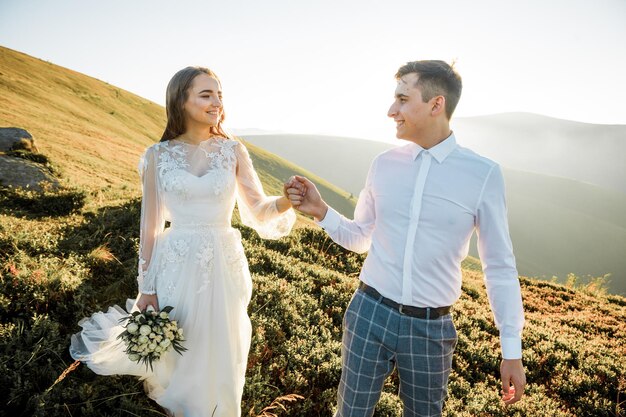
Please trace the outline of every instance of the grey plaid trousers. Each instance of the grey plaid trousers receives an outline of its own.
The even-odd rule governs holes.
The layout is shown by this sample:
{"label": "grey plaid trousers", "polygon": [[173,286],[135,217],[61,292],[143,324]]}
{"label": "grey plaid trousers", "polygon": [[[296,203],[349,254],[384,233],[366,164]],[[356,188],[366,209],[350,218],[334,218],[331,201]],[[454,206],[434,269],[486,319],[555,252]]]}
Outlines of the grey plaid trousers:
{"label": "grey plaid trousers", "polygon": [[400,383],[399,395],[403,403],[403,417],[440,416],[447,391],[448,377],[451,369],[452,357],[457,341],[457,333],[450,314],[432,320],[416,318],[404,315],[357,289],[351,300],[343,319],[342,364],[342,372],[338,392],[338,410],[334,417],[372,417],[386,378],[397,366]]}

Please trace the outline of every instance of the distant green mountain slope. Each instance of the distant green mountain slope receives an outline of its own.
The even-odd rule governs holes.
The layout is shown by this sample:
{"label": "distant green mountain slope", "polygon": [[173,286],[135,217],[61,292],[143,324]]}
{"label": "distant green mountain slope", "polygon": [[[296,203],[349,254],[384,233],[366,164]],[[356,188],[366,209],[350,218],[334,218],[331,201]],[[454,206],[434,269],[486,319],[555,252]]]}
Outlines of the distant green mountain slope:
{"label": "distant green mountain slope", "polygon": [[347,216],[352,216],[356,202],[356,199],[347,192],[321,178],[317,175],[301,167],[271,153],[253,144],[245,143],[250,152],[252,160],[267,193],[278,195],[282,193],[284,181],[293,175],[304,175],[311,179],[317,186],[320,192],[326,200],[335,207],[338,211]]}
{"label": "distant green mountain slope", "polygon": [[519,270],[525,275],[542,275],[550,278],[553,274],[564,278],[570,271],[580,276],[590,275],[595,276],[611,273],[609,289],[615,293],[626,294],[626,195],[571,180],[511,170],[505,170],[511,233]]}
{"label": "distant green mountain slope", "polygon": [[[608,190],[573,180],[513,170],[504,168],[507,191],[510,227],[519,271],[522,275],[551,277],[555,275],[564,279],[568,274],[600,276],[611,272],[609,288],[613,293],[626,294],[626,194]],[[393,145],[351,138],[310,135],[282,135],[248,135],[245,139],[300,165],[357,196],[364,183],[370,163],[377,154],[391,148]],[[477,257],[477,252],[474,244],[470,253]]]}
{"label": "distant green mountain slope", "polygon": [[514,169],[581,181],[626,194],[626,165],[624,159],[626,152],[626,125],[616,125],[594,124],[558,119],[536,114],[519,112],[453,119],[452,126],[461,142],[484,156],[497,160],[504,166]]}
{"label": "distant green mountain slope", "polygon": [[[247,141],[278,155],[316,174],[357,196],[364,185],[367,171],[374,156],[394,146],[385,143],[354,138],[317,135],[293,134],[266,134],[264,135],[242,135]],[[405,143],[398,140],[398,145]]]}
{"label": "distant green mountain slope", "polygon": [[[7,48],[0,47],[0,126],[24,128],[33,135],[41,152],[49,157],[61,170],[67,183],[88,188],[105,200],[120,199],[139,195],[140,191],[136,167],[140,153],[149,145],[159,140],[165,125],[165,112],[161,106],[121,89],[80,73],[55,65]],[[251,145],[250,154],[269,194],[282,192],[279,186],[293,173],[312,175],[312,180],[318,184],[327,199],[334,202],[343,214],[353,213],[354,201],[350,201],[348,193],[289,162]]]}

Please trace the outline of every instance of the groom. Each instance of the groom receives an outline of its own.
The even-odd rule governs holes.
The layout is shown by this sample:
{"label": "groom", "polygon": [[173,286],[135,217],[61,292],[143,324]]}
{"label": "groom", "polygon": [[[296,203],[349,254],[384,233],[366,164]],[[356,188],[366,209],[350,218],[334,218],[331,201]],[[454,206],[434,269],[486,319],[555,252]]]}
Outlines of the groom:
{"label": "groom", "polygon": [[525,374],[522,364],[521,335],[524,319],[519,281],[508,230],[503,177],[498,164],[458,145],[449,123],[462,91],[461,76],[444,61],[416,61],[407,63],[397,71],[395,97],[387,115],[396,121],[397,137],[407,141],[406,145],[382,153],[374,159],[356,206],[353,221],[346,218],[324,203],[314,184],[304,177],[295,177],[300,184],[286,188],[292,204],[302,212],[313,216],[335,242],[357,253],[369,251],[360,275],[360,283],[345,313],[342,349],[342,372],[338,393],[338,417],[372,416],[386,377],[397,367],[400,381],[399,395],[404,405],[404,416],[441,416],[457,335],[450,313],[451,307],[461,294],[461,262],[467,255],[470,237],[476,228],[478,235],[478,248],[483,267],[488,296],[500,335],[502,359],[501,365],[502,399],[507,405],[519,401],[524,392]]}

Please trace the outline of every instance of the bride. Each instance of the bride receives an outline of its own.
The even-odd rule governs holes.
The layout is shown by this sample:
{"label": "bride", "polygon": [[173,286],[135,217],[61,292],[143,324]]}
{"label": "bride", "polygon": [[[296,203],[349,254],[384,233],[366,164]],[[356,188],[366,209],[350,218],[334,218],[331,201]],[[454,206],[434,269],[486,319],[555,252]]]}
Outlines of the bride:
{"label": "bride", "polygon": [[288,235],[295,221],[295,214],[287,197],[266,197],[244,144],[230,137],[222,128],[224,113],[220,80],[211,70],[201,67],[188,67],[175,74],[167,86],[166,99],[167,125],[161,141],[147,148],[139,163],[142,191],[138,273],[139,297],[127,303],[128,311],[173,306],[171,316],[185,332],[184,347],[188,349],[182,356],[171,352],[154,365],[153,370],[129,360],[117,337],[123,330],[118,320],[128,314],[117,305],[81,320],[82,331],[72,336],[70,351],[73,358],[83,362],[100,375],[127,374],[142,377],[148,395],[175,417],[239,416],[251,334],[251,325],[246,309],[251,297],[252,285],[239,231],[231,226],[232,213],[236,202],[242,223],[255,229],[261,237],[273,239]]}

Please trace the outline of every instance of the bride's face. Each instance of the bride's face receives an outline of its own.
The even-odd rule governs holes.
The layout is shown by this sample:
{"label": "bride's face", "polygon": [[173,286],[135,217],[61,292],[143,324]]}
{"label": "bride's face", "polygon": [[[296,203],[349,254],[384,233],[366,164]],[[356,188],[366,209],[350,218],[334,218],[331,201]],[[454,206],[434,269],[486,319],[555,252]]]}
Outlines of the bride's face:
{"label": "bride's face", "polygon": [[210,126],[217,126],[222,116],[223,107],[221,86],[217,80],[203,73],[195,77],[188,92],[188,98],[184,105],[187,125],[194,124],[198,124]]}

